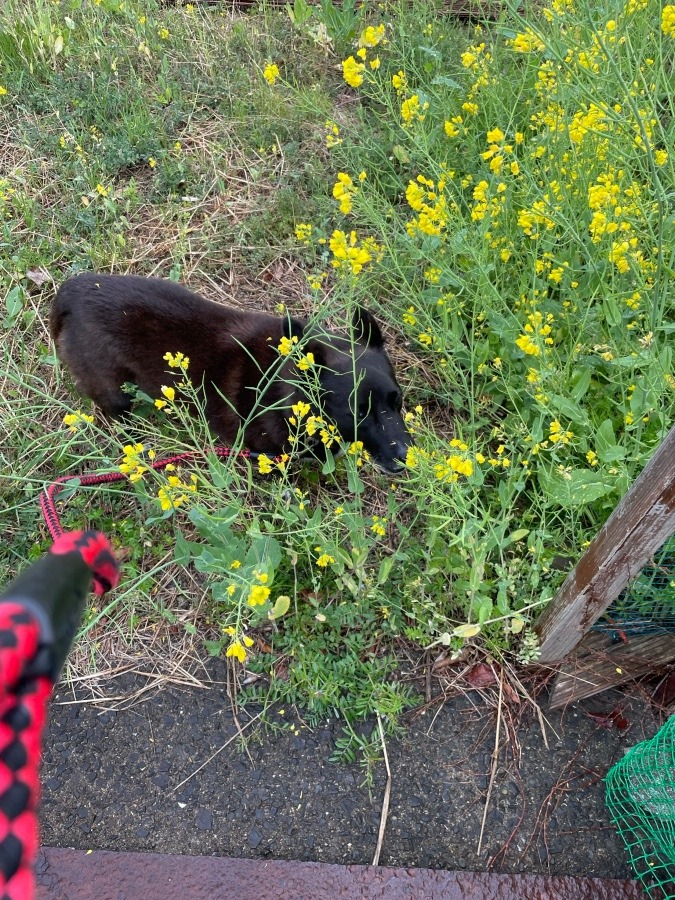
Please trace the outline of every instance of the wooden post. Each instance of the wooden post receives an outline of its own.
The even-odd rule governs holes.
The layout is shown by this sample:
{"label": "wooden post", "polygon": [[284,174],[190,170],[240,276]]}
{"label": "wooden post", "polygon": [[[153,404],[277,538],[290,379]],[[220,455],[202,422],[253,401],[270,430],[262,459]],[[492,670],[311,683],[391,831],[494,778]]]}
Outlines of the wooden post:
{"label": "wooden post", "polygon": [[675,531],[675,427],[673,427],[652,458],[609,518],[540,618],[536,626],[541,648],[540,663],[551,663],[561,660],[574,650],[590,627],[633,577],[637,576],[649,559]]}

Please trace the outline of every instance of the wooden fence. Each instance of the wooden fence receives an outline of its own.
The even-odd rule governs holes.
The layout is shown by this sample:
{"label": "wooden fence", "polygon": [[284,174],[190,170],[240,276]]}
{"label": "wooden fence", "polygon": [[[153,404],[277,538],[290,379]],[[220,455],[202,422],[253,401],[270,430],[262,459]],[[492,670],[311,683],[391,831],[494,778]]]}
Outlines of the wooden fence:
{"label": "wooden fence", "polygon": [[[541,648],[540,663],[557,663],[577,649],[593,624],[664,543],[675,531],[675,426],[669,433],[645,468],[595,538],[538,621],[536,628]],[[577,682],[576,691],[569,681],[556,685],[552,705],[559,706],[573,697],[588,696],[614,683],[633,677],[659,664],[675,658],[675,635],[645,636],[617,649],[621,656],[610,658],[609,649],[601,650],[598,636],[588,636],[581,663],[574,661],[575,670],[567,675]],[[594,661],[590,657],[599,655],[606,658]]]}

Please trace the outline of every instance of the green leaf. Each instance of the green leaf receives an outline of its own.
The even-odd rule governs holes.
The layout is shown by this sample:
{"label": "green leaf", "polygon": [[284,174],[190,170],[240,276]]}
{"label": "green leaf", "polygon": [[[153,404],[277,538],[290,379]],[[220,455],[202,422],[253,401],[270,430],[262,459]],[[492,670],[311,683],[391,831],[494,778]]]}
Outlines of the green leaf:
{"label": "green leaf", "polygon": [[579,401],[587,392],[592,380],[592,370],[590,366],[588,366],[581,369],[580,373],[570,392],[575,401]]}
{"label": "green leaf", "polygon": [[23,306],[22,297],[23,290],[19,285],[15,285],[9,292],[6,297],[5,302],[9,318],[8,326],[12,324],[21,311]]}
{"label": "green leaf", "polygon": [[452,636],[458,638],[467,639],[477,636],[481,631],[481,625],[475,623],[471,624],[466,624],[458,627],[453,630]]}
{"label": "green leaf", "polygon": [[564,474],[555,470],[548,472],[542,469],[539,473],[539,482],[546,495],[554,502],[564,508],[575,508],[587,505],[614,491],[614,483],[607,480],[599,472],[582,469],[577,469]]}
{"label": "green leaf", "polygon": [[437,85],[449,87],[461,92],[462,88],[460,84],[455,80],[448,76],[442,75],[438,75],[432,79],[432,84]]}
{"label": "green leaf", "polygon": [[405,148],[401,145],[396,144],[392,149],[392,154],[400,163],[405,164],[409,164],[411,161],[411,159]]}
{"label": "green leaf", "polygon": [[333,455],[331,451],[326,447],[326,459],[322,467],[322,475],[329,475],[335,471],[335,460]]}
{"label": "green leaf", "polygon": [[377,583],[380,586],[386,583],[394,563],[395,558],[393,555],[383,558],[380,564]]}
{"label": "green leaf", "polygon": [[507,543],[514,543],[518,541],[522,540],[529,535],[530,531],[531,530],[523,528],[515,531],[508,535],[507,539]]}
{"label": "green leaf", "polygon": [[603,310],[606,319],[609,325],[616,328],[622,324],[622,315],[615,297],[611,294],[604,297],[602,302]]}
{"label": "green leaf", "polygon": [[361,494],[365,490],[365,486],[358,474],[355,468],[350,466],[347,471],[348,479],[348,489],[355,494]]}
{"label": "green leaf", "polygon": [[272,609],[268,615],[270,619],[276,619],[280,618],[286,614],[290,607],[290,597],[285,595],[281,595],[277,599]]}
{"label": "green leaf", "polygon": [[568,420],[584,426],[588,424],[588,418],[585,412],[577,403],[565,396],[554,394],[549,394],[550,406],[555,408],[562,417]]}
{"label": "green leaf", "polygon": [[608,463],[616,462],[625,458],[626,452],[624,448],[617,445],[617,444],[611,420],[606,419],[596,431],[595,440],[595,448],[601,462]]}

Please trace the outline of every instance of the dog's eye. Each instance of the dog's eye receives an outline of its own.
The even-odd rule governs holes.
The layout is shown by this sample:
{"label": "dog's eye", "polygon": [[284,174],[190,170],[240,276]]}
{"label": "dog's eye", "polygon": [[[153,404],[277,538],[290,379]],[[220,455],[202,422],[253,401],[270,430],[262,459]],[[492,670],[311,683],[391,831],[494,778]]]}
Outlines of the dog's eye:
{"label": "dog's eye", "polygon": [[389,395],[388,400],[390,407],[400,412],[402,405],[402,397],[401,393],[397,392],[393,392]]}

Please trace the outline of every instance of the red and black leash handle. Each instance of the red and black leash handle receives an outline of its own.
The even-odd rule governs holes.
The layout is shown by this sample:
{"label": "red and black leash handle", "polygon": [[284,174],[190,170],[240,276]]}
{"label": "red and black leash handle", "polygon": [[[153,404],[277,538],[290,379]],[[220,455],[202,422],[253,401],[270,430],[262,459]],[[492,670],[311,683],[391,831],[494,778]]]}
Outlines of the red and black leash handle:
{"label": "red and black leash handle", "polygon": [[99,595],[115,587],[119,580],[119,567],[108,540],[101,533],[76,531],[60,535],[48,553],[28,568],[0,594],[0,900],[32,900],[34,893],[33,867],[38,847],[37,809],[40,791],[39,766],[48,699],[79,625],[88,590],[92,589]]}
{"label": "red and black leash handle", "polygon": [[[109,472],[110,473],[61,476],[52,483],[48,485],[40,496],[40,504],[43,515],[51,536],[54,540],[64,533],[56,507],[56,496],[70,482],[76,480],[80,486],[87,486],[106,483],[112,483],[126,479],[127,475],[119,471]],[[171,464],[203,458],[203,454],[192,452],[187,452],[147,463],[147,467],[156,470],[160,470]],[[237,451],[229,448],[220,447],[214,449],[215,454],[221,458],[241,457],[248,459],[257,457],[259,454],[246,450]]]}

